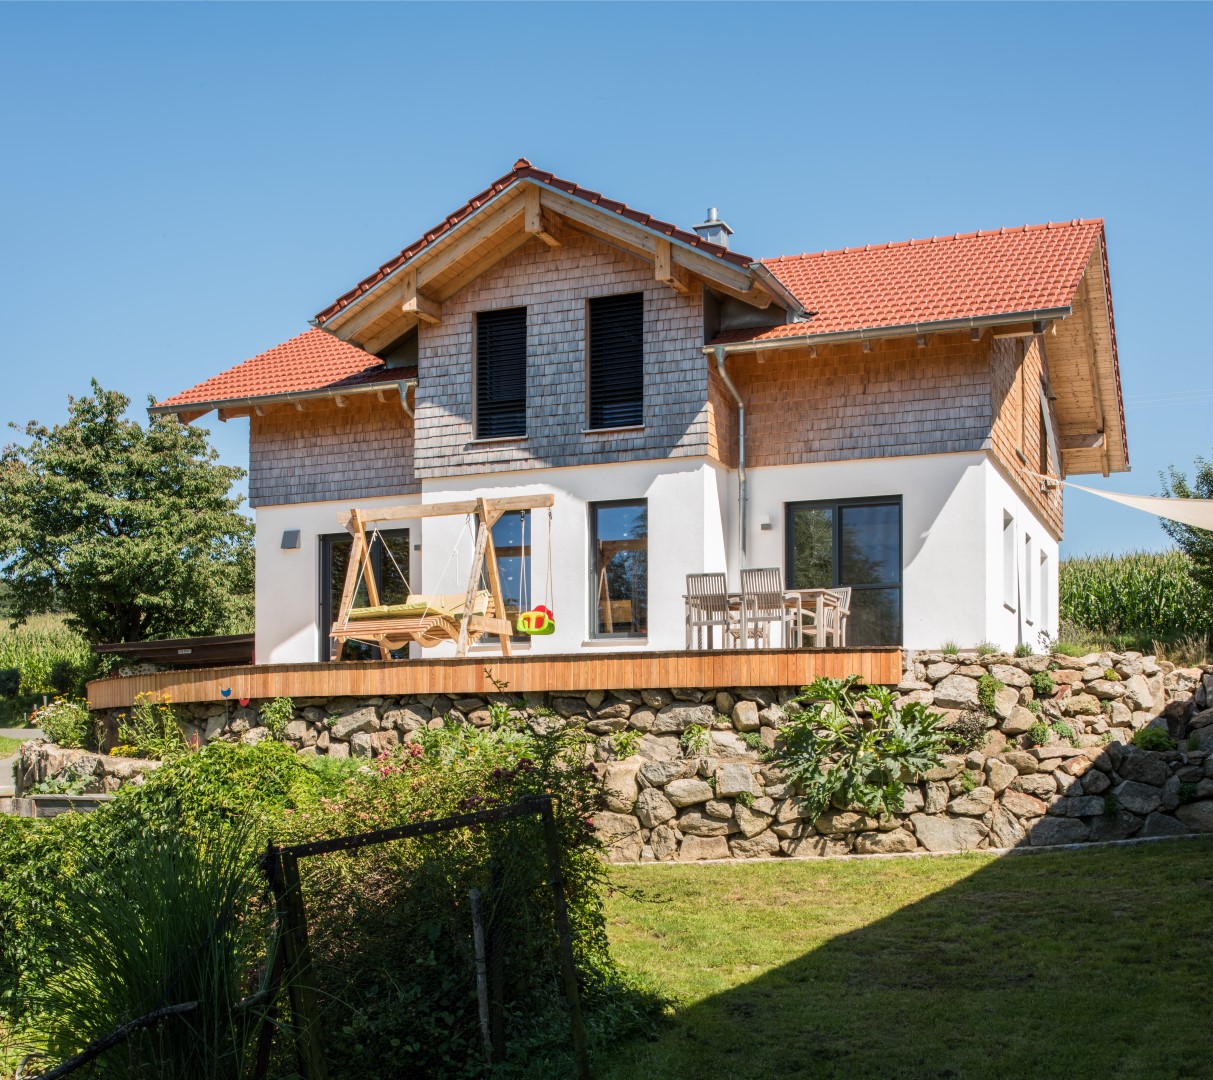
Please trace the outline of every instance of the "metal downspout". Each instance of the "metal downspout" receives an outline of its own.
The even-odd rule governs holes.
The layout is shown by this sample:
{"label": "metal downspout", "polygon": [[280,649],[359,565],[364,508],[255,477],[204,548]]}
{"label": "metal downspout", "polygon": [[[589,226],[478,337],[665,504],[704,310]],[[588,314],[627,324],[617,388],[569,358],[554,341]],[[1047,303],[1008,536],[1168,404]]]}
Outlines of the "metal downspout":
{"label": "metal downspout", "polygon": [[718,371],[725,385],[732,394],[737,404],[739,421],[738,462],[739,487],[738,491],[740,567],[745,568],[747,564],[747,493],[745,435],[745,405],[741,396],[726,370],[727,355],[725,345],[716,345],[714,350]]}

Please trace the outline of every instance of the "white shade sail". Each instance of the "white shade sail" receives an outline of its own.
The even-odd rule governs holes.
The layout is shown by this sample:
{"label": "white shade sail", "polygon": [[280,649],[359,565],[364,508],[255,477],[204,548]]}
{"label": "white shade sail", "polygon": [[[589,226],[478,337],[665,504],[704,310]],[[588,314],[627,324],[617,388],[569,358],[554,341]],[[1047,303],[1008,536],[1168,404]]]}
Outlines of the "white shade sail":
{"label": "white shade sail", "polygon": [[1198,528],[1213,531],[1213,499],[1173,498],[1130,495],[1090,488],[1067,482],[1067,486],[1164,518]]}

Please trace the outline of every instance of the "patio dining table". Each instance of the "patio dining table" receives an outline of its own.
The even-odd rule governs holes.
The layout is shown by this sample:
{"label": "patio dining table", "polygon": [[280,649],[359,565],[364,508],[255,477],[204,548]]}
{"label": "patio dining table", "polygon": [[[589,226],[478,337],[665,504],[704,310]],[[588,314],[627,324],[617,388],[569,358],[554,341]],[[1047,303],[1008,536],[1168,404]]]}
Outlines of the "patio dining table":
{"label": "patio dining table", "polygon": [[[825,632],[826,624],[825,612],[827,608],[837,608],[841,606],[842,598],[838,592],[827,588],[808,588],[789,590],[786,597],[796,596],[801,610],[801,620],[799,624],[798,641],[802,645],[805,629],[803,620],[805,615],[811,616],[812,621],[808,629],[812,633],[816,647],[823,647],[824,643],[818,636]],[[834,644],[838,646],[842,643],[836,640]],[[839,626],[836,620],[834,625]]]}

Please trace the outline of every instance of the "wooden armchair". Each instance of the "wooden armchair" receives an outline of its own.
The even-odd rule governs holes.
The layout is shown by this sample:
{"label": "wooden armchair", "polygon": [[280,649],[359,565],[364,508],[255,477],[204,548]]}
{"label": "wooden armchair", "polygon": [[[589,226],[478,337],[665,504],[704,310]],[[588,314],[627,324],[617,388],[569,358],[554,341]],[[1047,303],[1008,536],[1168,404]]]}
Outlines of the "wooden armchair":
{"label": "wooden armchair", "polygon": [[686,648],[691,649],[693,637],[696,648],[703,648],[704,630],[707,631],[708,649],[715,648],[715,628],[720,626],[722,646],[727,646],[731,628],[736,624],[736,618],[730,611],[726,574],[718,572],[686,574],[686,590],[684,597],[686,612]]}
{"label": "wooden armchair", "polygon": [[781,644],[786,646],[790,639],[792,614],[787,605],[781,572],[778,567],[741,570],[742,601],[739,626],[731,632],[740,640],[753,640],[755,644],[770,647],[770,627],[777,623],[782,627]]}

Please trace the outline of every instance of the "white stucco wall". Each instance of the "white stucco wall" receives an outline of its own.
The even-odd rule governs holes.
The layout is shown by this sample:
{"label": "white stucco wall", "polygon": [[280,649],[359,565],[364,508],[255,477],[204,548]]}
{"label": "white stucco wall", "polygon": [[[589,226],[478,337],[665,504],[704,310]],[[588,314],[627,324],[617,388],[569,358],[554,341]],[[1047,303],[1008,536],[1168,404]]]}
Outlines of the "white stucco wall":
{"label": "white stucco wall", "polygon": [[[784,566],[786,538],[785,505],[791,502],[901,495],[903,563],[903,643],[910,648],[936,648],[949,638],[963,645],[976,643],[985,633],[985,586],[984,477],[987,461],[983,452],[760,468],[749,470],[748,566]],[[735,563],[736,536],[730,535],[730,561]],[[761,530],[760,521],[769,517],[771,530]]]}
{"label": "white stucco wall", "polygon": [[[419,494],[363,500],[306,503],[283,506],[259,507],[256,511],[256,662],[261,663],[311,662],[320,658],[320,536],[342,532],[336,516],[356,506],[361,509],[419,503]],[[300,547],[292,551],[280,548],[284,530],[300,529]],[[412,552],[412,574],[420,567],[420,552]]]}
{"label": "white stucco wall", "polygon": [[[586,649],[681,649],[685,643],[683,592],[686,573],[725,569],[717,466],[698,460],[614,464],[447,479],[422,483],[424,503],[463,499],[472,496],[499,497],[550,492],[556,498],[552,511],[552,597],[548,604],[556,614],[556,633],[532,638],[520,647],[534,653],[561,653]],[[646,640],[590,637],[592,618],[589,503],[647,498],[649,531],[648,632]],[[463,519],[430,517],[423,522],[423,547],[427,554],[424,588],[426,592],[449,592],[459,579],[458,592],[464,588],[471,551],[465,535],[457,575],[453,567],[442,573],[454,544],[459,542]],[[532,517],[532,601],[543,602],[548,566],[547,511],[539,510]],[[433,656],[453,653],[453,645],[426,651]],[[496,639],[490,638],[479,647],[496,653]]]}
{"label": "white stucco wall", "polygon": [[[258,508],[257,513],[257,662],[307,662],[321,657],[319,536],[340,531],[336,516],[350,509],[539,493],[555,495],[552,519],[552,595],[547,601],[556,613],[557,633],[518,645],[520,651],[559,653],[593,649],[680,649],[685,641],[682,598],[686,573],[727,569],[735,588],[739,563],[736,475],[706,460],[687,459],[540,470],[425,481],[421,495]],[[902,502],[903,586],[903,645],[930,650],[951,639],[966,648],[986,640],[1008,649],[1022,640],[1034,645],[1042,628],[1056,634],[1058,544],[985,452],[751,469],[749,475],[747,566],[785,566],[785,507],[788,502],[900,495]],[[646,639],[591,638],[590,502],[647,498],[649,513],[649,631]],[[410,575],[414,592],[463,592],[472,555],[472,537],[461,518],[430,518],[392,523],[411,530],[412,553]],[[548,517],[540,510],[532,518],[531,597],[542,603],[548,569]],[[1003,513],[1014,519],[1015,610],[1004,605]],[[299,528],[302,540],[298,550],[281,550],[282,531]],[[453,645],[425,651],[428,657],[453,653]],[[489,638],[476,650],[496,653],[496,639]],[[1047,558],[1047,580],[1042,581],[1040,556]],[[1031,577],[1032,603],[1024,602]]]}
{"label": "white stucco wall", "polygon": [[[985,491],[987,620],[984,639],[1009,650],[1022,642],[1040,651],[1039,635],[1043,631],[1054,637],[1058,631],[1058,574],[1059,544],[1050,534],[1041,519],[1010,484],[993,461],[987,461]],[[1004,547],[1004,520],[1011,517],[1012,554],[1009,566]],[[1042,573],[1041,556],[1047,561]],[[1007,596],[1009,581],[1013,596]]]}

